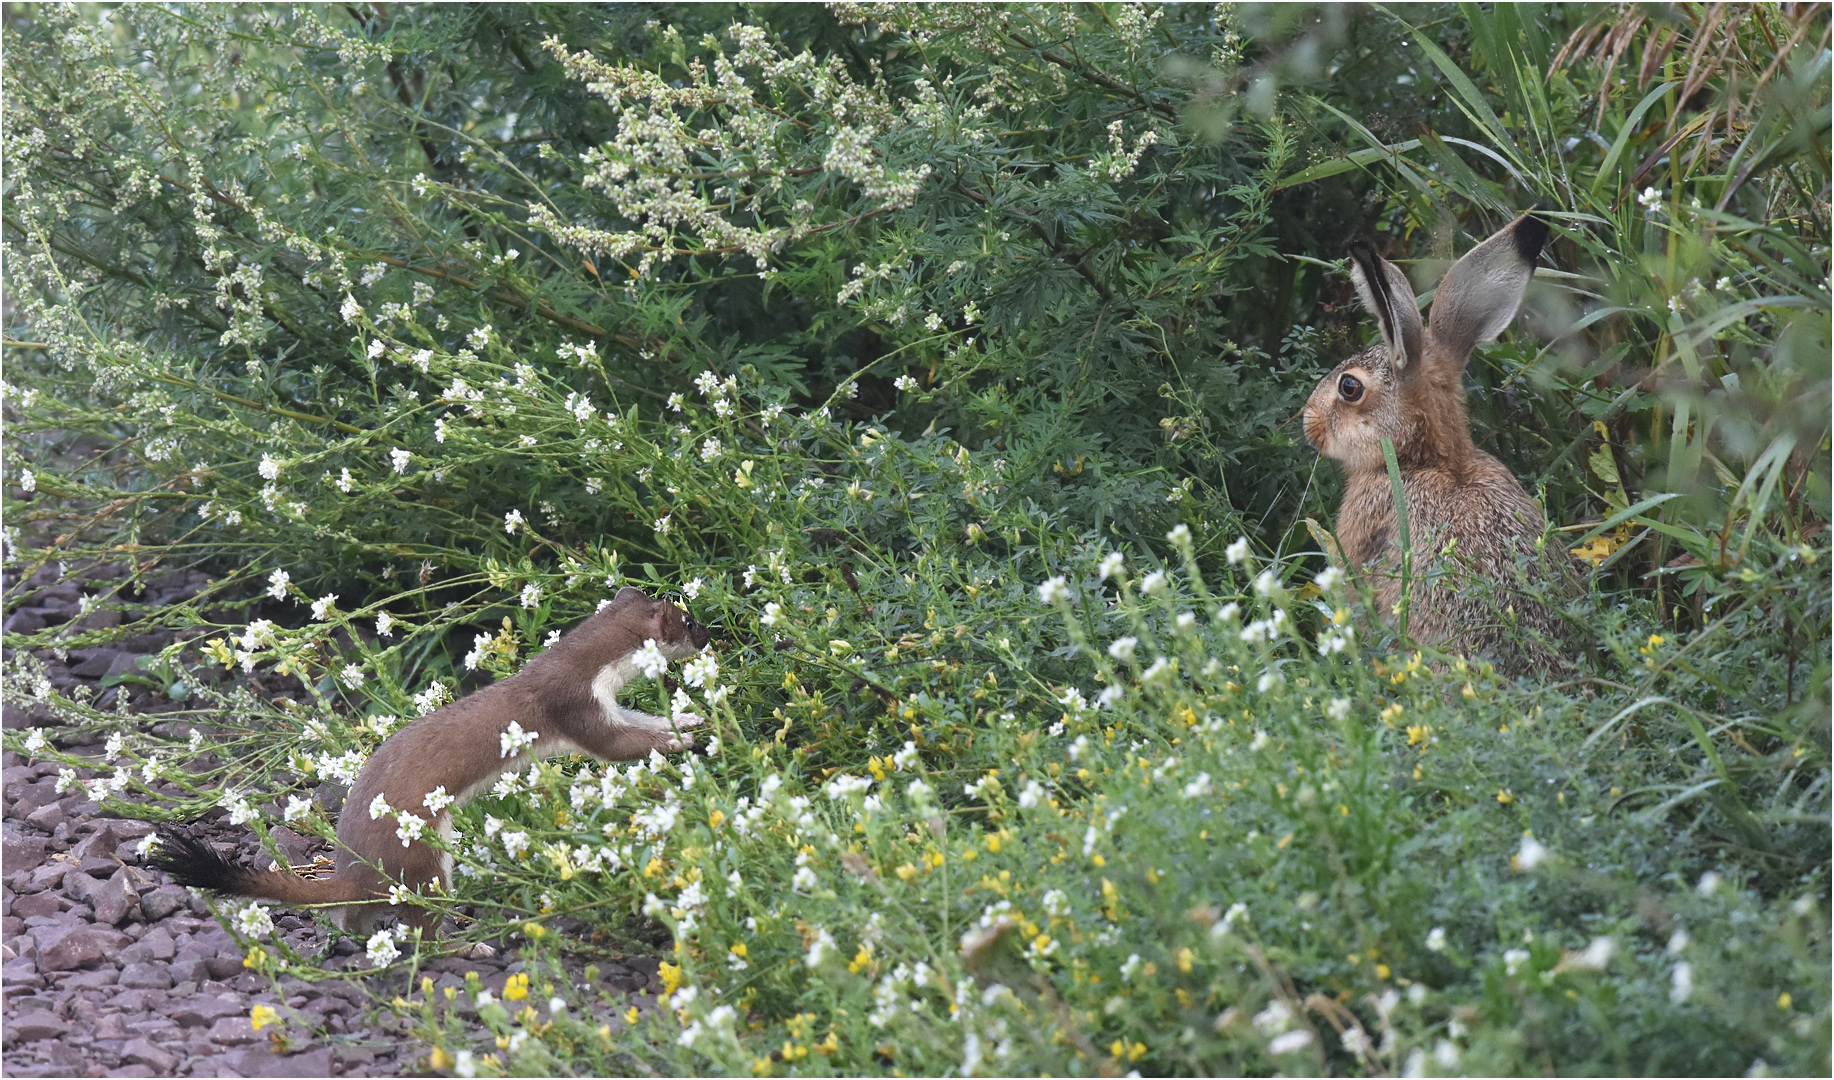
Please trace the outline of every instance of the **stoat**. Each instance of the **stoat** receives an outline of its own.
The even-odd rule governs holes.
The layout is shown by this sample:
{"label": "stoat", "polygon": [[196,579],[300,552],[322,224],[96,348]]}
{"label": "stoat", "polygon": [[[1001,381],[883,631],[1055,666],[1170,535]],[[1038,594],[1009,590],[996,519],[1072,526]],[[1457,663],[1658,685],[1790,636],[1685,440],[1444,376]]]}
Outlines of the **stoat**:
{"label": "stoat", "polygon": [[628,760],[683,749],[691,738],[678,730],[700,725],[698,716],[671,720],[618,705],[617,695],[627,683],[642,676],[638,654],[650,643],[668,660],[684,659],[704,649],[711,636],[679,607],[627,586],[603,608],[530,661],[517,674],[421,717],[384,741],[366,763],[348,794],[337,826],[336,876],[308,880],[281,868],[260,870],[234,865],[197,837],[178,829],[162,829],[156,863],[182,885],[296,905],[339,905],[333,916],[347,932],[367,934],[388,917],[431,932],[436,915],[425,908],[383,903],[393,884],[421,893],[435,886],[450,894],[452,856],[401,832],[406,813],[424,820],[424,832],[452,837],[452,812],[492,786],[499,776],[537,758],[582,752],[605,760]]}

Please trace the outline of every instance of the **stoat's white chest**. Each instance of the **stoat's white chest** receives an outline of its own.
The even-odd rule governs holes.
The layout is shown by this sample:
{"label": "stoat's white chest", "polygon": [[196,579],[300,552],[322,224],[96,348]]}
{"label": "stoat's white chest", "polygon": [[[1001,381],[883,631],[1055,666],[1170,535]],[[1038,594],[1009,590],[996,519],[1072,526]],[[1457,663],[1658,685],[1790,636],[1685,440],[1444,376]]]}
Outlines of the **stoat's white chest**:
{"label": "stoat's white chest", "polygon": [[640,670],[633,654],[627,654],[601,667],[590,683],[591,694],[599,706],[602,720],[608,725],[617,726],[626,722],[617,698],[623,687],[639,676]]}

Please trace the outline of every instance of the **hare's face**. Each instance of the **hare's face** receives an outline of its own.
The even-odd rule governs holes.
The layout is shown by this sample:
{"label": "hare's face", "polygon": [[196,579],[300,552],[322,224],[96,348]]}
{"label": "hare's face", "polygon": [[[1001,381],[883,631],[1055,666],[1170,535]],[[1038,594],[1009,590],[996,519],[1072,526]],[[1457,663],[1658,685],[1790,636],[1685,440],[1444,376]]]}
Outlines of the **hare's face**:
{"label": "hare's face", "polygon": [[1401,388],[1385,349],[1378,346],[1346,359],[1322,379],[1311,395],[1302,415],[1306,440],[1321,453],[1339,461],[1353,470],[1384,467],[1381,438],[1394,438],[1400,406]]}

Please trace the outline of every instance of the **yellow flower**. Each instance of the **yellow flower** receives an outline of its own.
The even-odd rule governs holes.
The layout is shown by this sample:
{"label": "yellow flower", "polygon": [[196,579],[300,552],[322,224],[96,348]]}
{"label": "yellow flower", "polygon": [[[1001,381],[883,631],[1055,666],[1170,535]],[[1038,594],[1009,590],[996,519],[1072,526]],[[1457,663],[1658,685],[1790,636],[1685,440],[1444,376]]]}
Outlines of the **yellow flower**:
{"label": "yellow flower", "polygon": [[434,1047],[431,1051],[429,1057],[429,1067],[438,1070],[448,1070],[454,1067],[456,1062],[452,1055],[440,1047]]}
{"label": "yellow flower", "polygon": [[514,1001],[527,999],[529,980],[527,973],[518,973],[509,977],[505,985],[502,996],[505,1000]]}
{"label": "yellow flower", "polygon": [[1513,792],[1509,789],[1501,789],[1496,794],[1495,798],[1501,804],[1508,805],[1514,801]]}
{"label": "yellow flower", "polygon": [[1792,995],[1786,991],[1780,994],[1777,1000],[1777,1005],[1779,1009],[1788,1010],[1792,1007],[1793,1000]]}
{"label": "yellow flower", "polygon": [[988,851],[992,853],[1000,852],[1002,840],[998,834],[991,834],[986,837],[985,845]]}
{"label": "yellow flower", "polygon": [[722,810],[715,809],[709,817],[709,823],[710,827],[717,828],[722,824],[726,817]]}
{"label": "yellow flower", "polygon": [[1385,980],[1391,977],[1391,969],[1385,964],[1378,963],[1375,970],[1379,978]]}
{"label": "yellow flower", "polygon": [[277,1011],[266,1005],[255,1005],[251,1011],[250,1018],[251,1027],[258,1031],[268,1024],[281,1022]]}
{"label": "yellow flower", "polygon": [[1188,974],[1193,970],[1194,955],[1191,949],[1187,947],[1181,947],[1175,955],[1177,968],[1180,972]]}
{"label": "yellow flower", "polygon": [[1470,683],[1465,683],[1461,691],[1464,700],[1475,700],[1477,694],[1474,688]]}
{"label": "yellow flower", "polygon": [[258,969],[267,962],[267,954],[261,945],[253,945],[249,950],[244,959],[243,964],[244,968]]}
{"label": "yellow flower", "polygon": [[1386,723],[1391,721],[1400,716],[1404,711],[1404,707],[1399,703],[1393,703],[1383,709],[1379,715],[1379,719]]}
{"label": "yellow flower", "polygon": [[1406,731],[1408,739],[1408,745],[1412,746],[1427,742],[1433,732],[1430,726],[1421,724],[1407,726]]}
{"label": "yellow flower", "polygon": [[897,867],[895,872],[901,881],[909,882],[918,872],[916,867],[908,862]]}
{"label": "yellow flower", "polygon": [[624,1013],[623,1018],[627,1026],[634,1026],[639,1022],[641,1014],[636,1006],[632,1006]]}
{"label": "yellow flower", "polygon": [[745,943],[741,942],[731,945],[729,951],[734,955],[738,957],[743,958],[748,955],[748,948]]}

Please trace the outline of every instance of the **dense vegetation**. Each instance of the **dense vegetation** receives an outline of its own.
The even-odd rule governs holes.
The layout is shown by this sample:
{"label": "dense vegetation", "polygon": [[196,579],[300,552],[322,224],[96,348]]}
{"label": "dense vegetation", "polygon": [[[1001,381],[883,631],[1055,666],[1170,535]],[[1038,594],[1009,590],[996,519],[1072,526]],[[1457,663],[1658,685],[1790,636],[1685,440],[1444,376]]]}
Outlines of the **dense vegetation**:
{"label": "dense vegetation", "polygon": [[[469,936],[523,932],[531,949],[592,947],[546,930],[558,921],[622,939],[664,927],[670,1009],[613,1038],[564,1012],[486,1005],[475,1024],[411,994],[431,1066],[475,1073],[720,1073],[1725,1072],[1829,1070],[1829,20],[1827,6],[834,6],[9,7],[5,32],[6,556],[15,571],[131,559],[122,628],[12,634],[6,695],[52,704],[64,730],[121,733],[116,792],[164,774],[196,793],[173,816],[223,808],[267,830],[282,800],[343,781],[392,726],[519,664],[621,583],[671,593],[717,629],[716,652],[655,700],[708,717],[719,738],[702,754],[626,767],[547,761],[460,814],[458,901],[484,913]],[[1427,289],[1446,261],[1536,203],[1556,229],[1523,320],[1470,366],[1475,433],[1547,505],[1551,536],[1588,563],[1589,594],[1571,602],[1572,668],[1518,678],[1393,637],[1318,554],[1338,482],[1293,422],[1317,377],[1370,334],[1345,278],[1344,243],[1370,237]],[[145,677],[195,710],[160,728],[51,692],[26,650],[73,647],[153,621],[185,631]],[[153,611],[135,603],[134,582],[177,565],[211,571],[205,595]],[[299,680],[285,704],[232,690],[251,671]],[[195,761],[176,732],[200,723],[222,733],[216,757]],[[310,978],[311,963],[270,943],[251,962]],[[438,942],[369,941],[404,967]],[[292,826],[329,833],[323,812],[293,798]],[[7,746],[56,757],[59,745],[8,731]]]}

